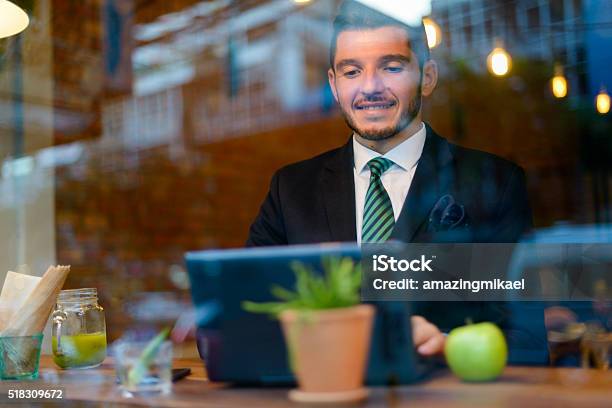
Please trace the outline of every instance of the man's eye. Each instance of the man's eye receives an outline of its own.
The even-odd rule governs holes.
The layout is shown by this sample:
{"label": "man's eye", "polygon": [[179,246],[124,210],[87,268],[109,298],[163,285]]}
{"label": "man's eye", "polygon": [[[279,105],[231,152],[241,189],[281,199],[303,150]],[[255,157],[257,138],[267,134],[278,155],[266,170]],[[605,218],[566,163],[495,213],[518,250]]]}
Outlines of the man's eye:
{"label": "man's eye", "polygon": [[401,66],[388,66],[384,68],[385,71],[393,73],[398,73],[404,70],[403,69]]}
{"label": "man's eye", "polygon": [[351,70],[344,72],[344,76],[347,77],[351,78],[357,76],[359,74],[359,70]]}

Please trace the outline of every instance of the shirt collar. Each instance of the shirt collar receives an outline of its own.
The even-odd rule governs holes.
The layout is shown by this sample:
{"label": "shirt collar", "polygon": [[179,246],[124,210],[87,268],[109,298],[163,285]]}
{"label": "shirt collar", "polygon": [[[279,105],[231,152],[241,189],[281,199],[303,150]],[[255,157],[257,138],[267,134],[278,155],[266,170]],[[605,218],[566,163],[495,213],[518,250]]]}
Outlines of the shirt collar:
{"label": "shirt collar", "polygon": [[[422,123],[421,129],[412,136],[382,156],[390,160],[396,163],[390,168],[400,168],[407,171],[413,168],[418,162],[422,153],[426,137],[426,129],[424,124]],[[381,156],[378,152],[372,150],[362,145],[356,139],[353,135],[354,166],[360,173],[367,170],[367,163],[372,159]]]}

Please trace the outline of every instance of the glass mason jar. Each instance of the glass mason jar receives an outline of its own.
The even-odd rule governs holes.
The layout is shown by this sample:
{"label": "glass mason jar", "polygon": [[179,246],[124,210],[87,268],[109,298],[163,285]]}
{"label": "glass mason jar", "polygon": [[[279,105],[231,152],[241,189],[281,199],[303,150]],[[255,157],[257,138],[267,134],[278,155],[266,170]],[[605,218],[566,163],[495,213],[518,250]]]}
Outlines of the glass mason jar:
{"label": "glass mason jar", "polygon": [[84,289],[62,290],[59,295],[52,316],[53,325],[52,332],[52,347],[54,362],[63,369],[78,368],[89,368],[99,366],[106,356],[106,332],[104,310],[98,303],[97,289],[93,288],[82,288]]}

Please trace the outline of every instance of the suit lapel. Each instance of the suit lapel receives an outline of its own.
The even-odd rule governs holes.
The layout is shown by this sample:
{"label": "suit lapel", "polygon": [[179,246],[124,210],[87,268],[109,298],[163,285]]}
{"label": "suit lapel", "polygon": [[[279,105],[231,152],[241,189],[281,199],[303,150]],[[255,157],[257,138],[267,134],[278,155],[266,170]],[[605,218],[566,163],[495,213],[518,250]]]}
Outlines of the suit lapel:
{"label": "suit lapel", "polygon": [[406,242],[413,241],[420,227],[425,224],[431,210],[439,198],[445,194],[451,186],[453,177],[452,158],[448,143],[427,126],[427,136],[421,157],[407,196],[390,239]]}
{"label": "suit lapel", "polygon": [[353,168],[353,154],[352,137],[348,143],[338,150],[338,153],[332,156],[323,170],[321,183],[326,215],[332,240],[341,242],[350,241],[356,241],[356,227],[355,192]]}

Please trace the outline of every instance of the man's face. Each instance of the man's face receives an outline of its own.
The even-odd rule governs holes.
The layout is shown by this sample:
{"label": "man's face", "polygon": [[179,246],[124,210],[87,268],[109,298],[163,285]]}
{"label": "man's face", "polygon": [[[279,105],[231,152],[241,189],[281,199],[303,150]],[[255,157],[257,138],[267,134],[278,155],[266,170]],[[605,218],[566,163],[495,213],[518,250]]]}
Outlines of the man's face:
{"label": "man's face", "polygon": [[375,29],[354,30],[344,31],[338,35],[333,69],[329,69],[329,82],[335,97],[342,110],[349,127],[366,140],[381,140],[393,137],[409,125],[420,114],[421,98],[421,71],[415,54],[410,50],[406,31],[399,27],[389,26]]}

